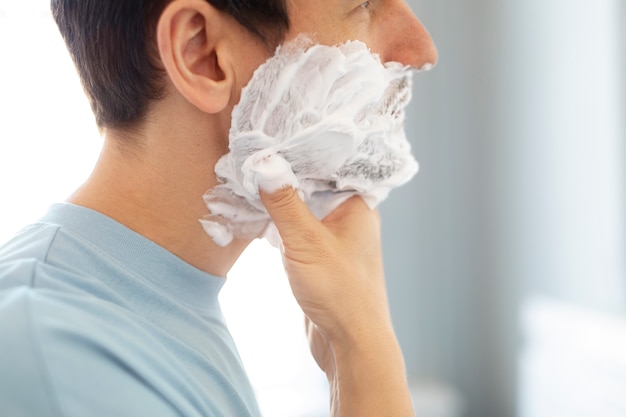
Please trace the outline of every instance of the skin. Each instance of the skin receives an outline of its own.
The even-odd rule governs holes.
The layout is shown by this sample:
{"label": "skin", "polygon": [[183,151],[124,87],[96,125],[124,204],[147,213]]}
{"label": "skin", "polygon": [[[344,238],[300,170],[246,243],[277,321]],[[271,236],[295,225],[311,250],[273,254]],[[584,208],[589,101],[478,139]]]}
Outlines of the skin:
{"label": "skin", "polygon": [[[232,110],[254,70],[272,55],[272,50],[246,31],[232,18],[219,12],[203,0],[174,0],[163,12],[157,28],[158,51],[167,73],[167,96],[152,105],[146,122],[132,131],[105,130],[105,141],[101,155],[89,179],[69,198],[70,202],[102,212],[167,249],[195,267],[218,276],[225,276],[249,242],[236,240],[224,249],[215,245],[197,221],[208,212],[200,196],[217,184],[213,168],[219,157],[228,152],[228,132]],[[305,314],[308,334],[313,355],[328,377],[331,388],[332,416],[413,416],[402,357],[389,316],[380,243],[380,223],[377,211],[370,211],[359,197],[351,199],[322,221],[315,219],[291,188],[270,195],[262,194],[263,201],[281,233],[285,266],[293,292]],[[289,40],[301,33],[312,35],[321,43],[332,45],[351,39],[362,40],[385,61],[397,61],[417,68],[436,63],[437,53],[429,34],[402,0],[375,0],[364,3],[359,0],[288,0],[291,28],[284,39]]]}

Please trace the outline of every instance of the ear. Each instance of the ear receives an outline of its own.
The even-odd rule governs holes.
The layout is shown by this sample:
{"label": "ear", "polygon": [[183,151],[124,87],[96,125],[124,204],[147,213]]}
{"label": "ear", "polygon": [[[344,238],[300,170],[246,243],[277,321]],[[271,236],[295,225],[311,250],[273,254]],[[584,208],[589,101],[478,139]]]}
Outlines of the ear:
{"label": "ear", "polygon": [[170,3],[161,15],[157,27],[157,41],[159,53],[164,67],[174,85],[187,100],[205,113],[218,113],[228,105],[233,88],[234,76],[225,40],[224,16],[208,2],[204,0],[178,0]]}

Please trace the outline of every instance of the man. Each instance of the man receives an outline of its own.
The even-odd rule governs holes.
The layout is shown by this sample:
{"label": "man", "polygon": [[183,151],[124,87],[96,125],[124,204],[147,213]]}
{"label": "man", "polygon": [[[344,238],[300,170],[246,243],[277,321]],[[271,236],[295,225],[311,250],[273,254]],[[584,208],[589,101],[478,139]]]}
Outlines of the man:
{"label": "man", "polygon": [[[7,416],[106,416],[117,415],[184,416],[258,416],[258,408],[219,309],[217,293],[230,268],[249,242],[238,238],[226,247],[216,246],[197,222],[207,211],[200,196],[218,183],[212,168],[227,151],[231,112],[255,69],[271,56],[276,46],[305,32],[324,44],[332,45],[355,38],[364,42],[385,61],[398,61],[417,68],[436,63],[436,51],[428,34],[402,0],[259,0],[255,2],[239,0],[52,0],[52,10],[74,60],[106,142],[91,176],[64,204],[54,206],[40,222],[27,228],[0,251],[0,411]],[[401,353],[389,317],[381,255],[378,215],[356,197],[346,202],[325,219],[318,222],[291,187],[261,197],[282,238],[285,267],[294,294],[305,314],[312,353],[330,381],[332,416],[406,416],[413,415]]]}

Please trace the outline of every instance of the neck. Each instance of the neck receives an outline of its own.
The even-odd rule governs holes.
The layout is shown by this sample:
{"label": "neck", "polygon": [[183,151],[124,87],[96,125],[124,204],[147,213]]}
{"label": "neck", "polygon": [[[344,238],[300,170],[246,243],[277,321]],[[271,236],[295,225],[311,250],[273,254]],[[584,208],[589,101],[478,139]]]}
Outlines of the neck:
{"label": "neck", "polygon": [[[198,220],[209,213],[201,196],[217,183],[213,168],[218,159],[226,150],[225,144],[194,136],[187,126],[195,126],[188,123],[179,130],[174,126],[164,130],[157,126],[152,127],[154,132],[178,132],[170,137],[163,135],[151,135],[149,127],[141,138],[126,138],[111,134],[106,136],[102,152],[93,172],[87,181],[69,198],[69,202],[96,210],[112,218],[163,247],[195,267],[211,274],[224,277],[249,242],[238,240],[223,248],[218,246],[207,236]],[[126,140],[139,140],[140,147],[129,149]],[[195,128],[196,132],[208,130]]]}

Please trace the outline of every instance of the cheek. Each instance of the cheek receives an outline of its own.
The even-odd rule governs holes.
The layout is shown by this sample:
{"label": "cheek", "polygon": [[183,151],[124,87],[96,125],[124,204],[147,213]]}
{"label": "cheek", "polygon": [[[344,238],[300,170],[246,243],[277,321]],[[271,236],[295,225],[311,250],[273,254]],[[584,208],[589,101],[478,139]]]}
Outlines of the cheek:
{"label": "cheek", "polygon": [[233,85],[234,90],[232,93],[233,101],[233,105],[239,102],[241,91],[249,82],[257,68],[268,60],[273,54],[268,51],[264,45],[260,45],[250,48],[242,48],[236,61],[238,65],[233,70],[235,74],[235,81]]}
{"label": "cheek", "polygon": [[[349,40],[360,40],[367,44],[368,38],[368,29],[369,23],[367,18],[351,17],[346,17],[344,10],[329,10],[330,7],[338,7],[329,5],[330,2],[315,0],[314,1],[308,0],[304,1],[294,0],[290,3],[294,6],[290,9],[291,15],[290,17],[291,21],[290,29],[285,38],[285,42],[295,38],[300,34],[305,34],[320,44],[329,45],[336,45]],[[297,8],[295,3],[298,3]]]}

